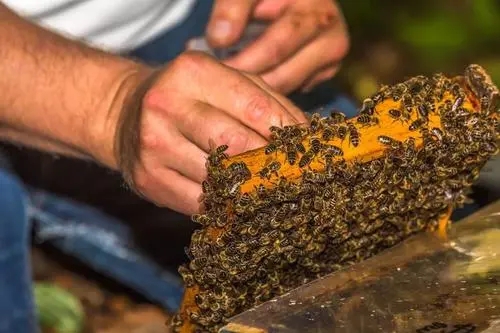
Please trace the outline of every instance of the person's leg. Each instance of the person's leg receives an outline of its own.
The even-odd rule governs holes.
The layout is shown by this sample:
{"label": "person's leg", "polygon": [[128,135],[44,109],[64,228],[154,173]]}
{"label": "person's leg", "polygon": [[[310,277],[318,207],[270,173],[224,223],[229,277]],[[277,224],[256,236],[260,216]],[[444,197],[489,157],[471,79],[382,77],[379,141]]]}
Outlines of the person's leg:
{"label": "person's leg", "polygon": [[31,229],[27,212],[28,198],[21,182],[12,174],[0,165],[0,333],[33,333],[38,332],[36,316],[32,290],[32,277],[30,263],[29,239]]}
{"label": "person's leg", "polygon": [[32,203],[30,207],[30,215],[35,224],[35,240],[40,243],[47,242],[66,254],[71,256],[88,265],[97,272],[112,278],[142,295],[146,298],[161,305],[168,310],[175,311],[180,304],[183,290],[182,283],[178,276],[161,268],[141,253],[134,244],[133,237],[131,230],[119,220],[107,215],[96,209],[37,189],[30,189],[30,195]]}

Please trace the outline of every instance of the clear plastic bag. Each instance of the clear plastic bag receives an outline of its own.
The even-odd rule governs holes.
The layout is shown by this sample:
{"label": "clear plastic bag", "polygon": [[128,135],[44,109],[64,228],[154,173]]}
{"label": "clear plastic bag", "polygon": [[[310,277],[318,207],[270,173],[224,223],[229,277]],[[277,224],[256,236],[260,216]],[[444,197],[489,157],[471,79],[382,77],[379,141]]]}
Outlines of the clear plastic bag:
{"label": "clear plastic bag", "polygon": [[220,332],[231,333],[323,333],[388,333],[392,332],[413,333],[459,333],[478,332],[487,333],[500,332],[500,202],[497,202],[453,225],[445,241],[434,234],[422,233],[411,238],[399,245],[363,262],[310,283],[234,317]]}

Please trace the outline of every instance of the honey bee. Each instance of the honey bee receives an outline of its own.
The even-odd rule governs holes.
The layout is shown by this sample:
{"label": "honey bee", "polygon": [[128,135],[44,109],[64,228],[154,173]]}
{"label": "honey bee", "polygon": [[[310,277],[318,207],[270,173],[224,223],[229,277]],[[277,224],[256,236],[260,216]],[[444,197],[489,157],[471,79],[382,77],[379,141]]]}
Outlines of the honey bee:
{"label": "honey bee", "polygon": [[422,118],[420,118],[414,121],[410,124],[409,129],[410,131],[414,131],[421,128],[425,123],[425,120]]}
{"label": "honey bee", "polygon": [[207,180],[203,180],[205,181],[202,181],[202,192],[205,194],[211,193],[212,191],[212,187],[208,181]]}
{"label": "honey bee", "polygon": [[296,150],[301,153],[303,154],[307,151],[306,150],[304,146],[301,142],[297,142],[295,145]]}
{"label": "honey bee", "polygon": [[189,287],[193,286],[195,283],[194,277],[192,273],[186,266],[187,265],[182,265],[178,268],[178,272],[181,276],[186,286]]}
{"label": "honey bee", "polygon": [[278,147],[278,144],[275,142],[270,142],[265,148],[265,154],[268,155],[272,153],[277,151]]}
{"label": "honey bee", "polygon": [[330,119],[329,120],[332,125],[338,124],[344,122],[346,118],[346,116],[344,113],[337,111],[332,111],[330,115]]}
{"label": "honey bee", "polygon": [[272,174],[275,174],[277,177],[278,175],[278,171],[281,167],[281,163],[277,161],[273,161],[269,163],[269,159],[266,163],[268,163],[265,167],[261,169],[258,173],[261,178],[265,178],[270,179]]}
{"label": "honey bee", "polygon": [[311,147],[310,149],[314,154],[318,154],[320,152],[322,144],[321,144],[320,140],[316,138],[312,138],[310,143]]}
{"label": "honey bee", "polygon": [[310,129],[311,133],[315,133],[320,130],[321,124],[321,115],[318,113],[314,113],[311,118],[310,125]]}
{"label": "honey bee", "polygon": [[364,126],[366,126],[370,124],[372,120],[371,116],[367,114],[361,114],[361,115],[357,117],[356,121],[360,124]]}
{"label": "honey bee", "polygon": [[362,115],[364,114],[365,115],[371,116],[374,114],[375,102],[370,98],[366,98],[363,102],[359,113]]}
{"label": "honey bee", "polygon": [[402,103],[407,112],[411,112],[412,109],[414,104],[413,105],[413,100],[411,95],[409,94],[404,94],[402,98]]}
{"label": "honey bee", "polygon": [[228,166],[228,170],[233,176],[233,177],[237,175],[244,175],[250,177],[251,175],[250,171],[249,171],[247,166],[246,166],[245,162],[233,162]]}
{"label": "honey bee", "polygon": [[193,214],[191,218],[192,221],[199,224],[203,226],[208,226],[211,222],[211,221],[210,217],[204,214]]}
{"label": "honey bee", "polygon": [[337,132],[337,137],[341,139],[342,141],[346,138],[348,130],[348,128],[346,126],[342,125],[338,127]]}
{"label": "honey bee", "polygon": [[277,126],[271,126],[269,129],[271,133],[271,138],[276,139],[280,139],[284,132],[284,129]]}
{"label": "honey bee", "polygon": [[261,199],[265,199],[267,195],[267,190],[265,186],[262,184],[257,185],[259,186],[254,186],[255,189],[258,197]]}
{"label": "honey bee", "polygon": [[441,129],[437,128],[432,128],[431,131],[432,135],[438,139],[440,141],[444,140],[443,139],[443,131]]}
{"label": "honey bee", "polygon": [[310,150],[303,154],[300,160],[299,161],[299,167],[302,168],[306,167],[307,166],[311,163],[314,156],[314,153]]}
{"label": "honey bee", "polygon": [[322,135],[322,137],[324,141],[328,141],[335,135],[335,131],[330,127],[326,127],[323,132]]}
{"label": "honey bee", "polygon": [[287,161],[290,165],[294,165],[296,161],[297,157],[297,151],[292,147],[289,148],[291,149],[287,149],[286,153]]}
{"label": "honey bee", "polygon": [[428,118],[429,110],[428,105],[425,103],[418,105],[417,110],[420,118],[426,119]]}
{"label": "honey bee", "polygon": [[460,97],[457,97],[453,104],[451,108],[451,112],[456,112],[459,107],[463,104],[463,99],[464,101],[463,97],[459,96]]}
{"label": "honey bee", "polygon": [[402,116],[402,112],[396,109],[390,109],[388,112],[389,116],[395,121],[399,121],[398,120],[402,121],[401,116]]}
{"label": "honey bee", "polygon": [[357,147],[359,144],[359,140],[360,140],[358,131],[357,130],[355,126],[351,123],[348,124],[349,132],[350,144],[351,144],[355,147]]}
{"label": "honey bee", "polygon": [[343,151],[340,147],[333,145],[328,145],[327,148],[327,153],[325,154],[330,154],[334,156],[343,156]]}

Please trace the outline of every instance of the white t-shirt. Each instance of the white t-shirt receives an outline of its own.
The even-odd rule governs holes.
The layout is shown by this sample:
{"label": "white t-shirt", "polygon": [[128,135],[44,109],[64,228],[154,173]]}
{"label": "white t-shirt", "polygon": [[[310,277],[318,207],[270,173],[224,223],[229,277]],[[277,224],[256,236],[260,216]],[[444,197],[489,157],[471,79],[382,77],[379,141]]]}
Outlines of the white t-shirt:
{"label": "white t-shirt", "polygon": [[119,52],[128,51],[143,45],[182,22],[191,12],[196,0],[0,0],[7,6],[22,16],[40,25],[64,35],[70,38],[82,40],[87,43],[110,52]]}

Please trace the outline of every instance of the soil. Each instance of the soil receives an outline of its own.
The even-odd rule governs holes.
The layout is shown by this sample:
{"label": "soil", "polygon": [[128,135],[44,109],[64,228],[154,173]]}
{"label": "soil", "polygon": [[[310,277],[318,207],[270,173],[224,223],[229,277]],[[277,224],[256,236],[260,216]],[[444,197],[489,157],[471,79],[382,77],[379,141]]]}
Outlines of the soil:
{"label": "soil", "polygon": [[[169,316],[161,307],[149,303],[125,288],[117,285],[115,281],[110,281],[73,262],[50,249],[39,248],[35,247],[32,251],[34,280],[39,281],[50,282],[69,291],[80,299],[84,307],[86,315],[84,333],[168,333],[167,323]],[[55,333],[47,328],[43,333]]]}

